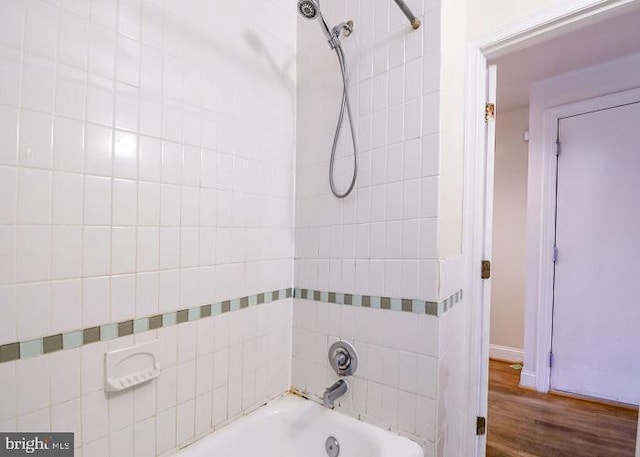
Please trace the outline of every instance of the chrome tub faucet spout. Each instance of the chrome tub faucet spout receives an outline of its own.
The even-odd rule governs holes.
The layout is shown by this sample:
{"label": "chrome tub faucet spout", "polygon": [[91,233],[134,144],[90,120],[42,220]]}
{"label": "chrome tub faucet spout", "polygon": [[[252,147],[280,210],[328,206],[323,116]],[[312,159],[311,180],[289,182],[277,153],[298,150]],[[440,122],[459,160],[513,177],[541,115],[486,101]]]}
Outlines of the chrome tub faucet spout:
{"label": "chrome tub faucet spout", "polygon": [[326,389],[323,396],[323,402],[324,406],[330,408],[334,408],[334,404],[336,400],[342,396],[347,392],[349,387],[347,381],[340,379],[331,386]]}

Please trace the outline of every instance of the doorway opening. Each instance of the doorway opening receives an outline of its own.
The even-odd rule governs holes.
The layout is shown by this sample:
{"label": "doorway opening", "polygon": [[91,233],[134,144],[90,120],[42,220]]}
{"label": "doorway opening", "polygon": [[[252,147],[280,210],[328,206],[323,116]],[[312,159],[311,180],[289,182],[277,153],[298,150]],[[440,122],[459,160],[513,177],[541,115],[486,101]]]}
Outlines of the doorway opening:
{"label": "doorway opening", "polygon": [[[604,195],[601,188],[616,187],[593,179],[604,171],[597,161],[614,162],[606,147],[587,172],[580,154],[585,154],[583,144],[572,155],[577,162],[559,165],[555,154],[565,147],[559,136],[583,138],[570,130],[579,128],[605,139],[613,134],[605,128],[603,118],[591,122],[603,127],[599,133],[580,114],[616,106],[616,96],[632,100],[639,81],[624,76],[625,69],[640,70],[638,50],[629,42],[638,43],[640,12],[627,10],[625,15],[603,16],[586,27],[572,20],[571,33],[557,30],[544,40],[539,33],[530,33],[536,43],[524,47],[522,35],[514,32],[511,47],[507,39],[480,46],[478,73],[489,63],[497,67],[496,100],[495,126],[472,126],[467,138],[479,149],[491,148],[493,134],[497,140],[495,152],[469,161],[467,167],[479,166],[481,175],[475,182],[468,167],[465,182],[473,189],[481,188],[482,195],[464,211],[480,231],[468,236],[469,272],[473,275],[480,260],[492,260],[492,275],[489,281],[472,280],[470,293],[484,304],[476,330],[482,349],[478,353],[478,415],[488,412],[482,408],[488,398],[489,455],[598,455],[634,455],[638,406],[640,395],[638,368],[619,362],[620,333],[634,334],[629,324],[634,311],[617,310],[617,319],[612,320],[610,301],[625,302],[612,286],[627,270],[614,267],[624,260],[623,250],[607,249],[594,253],[595,263],[571,254],[595,251],[594,244],[607,246],[605,232],[632,245],[630,234],[614,234],[610,230],[615,218],[603,216],[597,224],[590,217],[599,213],[584,193],[600,194],[610,201],[625,191]],[[604,377],[597,371],[610,363],[638,392],[629,394],[621,385],[604,393],[584,381],[595,378],[595,384],[611,384],[611,369]],[[590,417],[606,418],[611,430],[588,421]],[[479,438],[476,455],[486,455],[486,440]],[[599,224],[602,233],[585,231],[579,221],[592,228]],[[488,84],[490,97],[492,80],[490,73],[477,79]],[[596,273],[604,268],[611,276],[602,281]],[[554,406],[571,413],[565,417],[557,413],[554,421]],[[599,314],[580,305],[589,299]],[[580,211],[576,197],[582,195],[587,206]],[[594,290],[608,294],[605,300],[597,299]],[[595,358],[594,348],[610,347]],[[640,186],[627,191],[640,198]],[[626,360],[635,360],[630,343]],[[592,273],[591,277],[579,269],[581,265]],[[566,393],[565,399],[547,392]],[[562,238],[565,247],[557,246],[558,237]],[[609,124],[620,127],[620,122],[612,119]],[[640,109],[635,123],[640,126]],[[587,344],[597,338],[597,346]],[[622,113],[624,119],[635,113]],[[564,268],[557,268],[562,257]]]}

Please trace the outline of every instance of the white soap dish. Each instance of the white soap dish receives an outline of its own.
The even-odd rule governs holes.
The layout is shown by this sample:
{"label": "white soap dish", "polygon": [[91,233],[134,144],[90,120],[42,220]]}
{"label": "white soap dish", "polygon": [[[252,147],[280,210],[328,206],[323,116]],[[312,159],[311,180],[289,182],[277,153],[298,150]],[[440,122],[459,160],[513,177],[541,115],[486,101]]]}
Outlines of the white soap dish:
{"label": "white soap dish", "polygon": [[160,372],[159,355],[159,340],[155,340],[127,348],[106,353],[105,356],[105,388],[106,392],[116,392],[124,390],[149,381],[159,376]]}

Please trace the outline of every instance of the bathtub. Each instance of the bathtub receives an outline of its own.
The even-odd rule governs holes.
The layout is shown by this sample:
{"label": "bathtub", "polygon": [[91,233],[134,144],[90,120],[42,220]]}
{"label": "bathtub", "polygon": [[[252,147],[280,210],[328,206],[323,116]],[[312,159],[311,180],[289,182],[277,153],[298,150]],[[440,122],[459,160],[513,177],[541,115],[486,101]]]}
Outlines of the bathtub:
{"label": "bathtub", "polygon": [[327,457],[325,443],[328,437],[334,436],[340,444],[340,457],[423,457],[422,449],[418,444],[396,434],[386,431],[323,407],[316,403],[293,395],[286,395],[223,428],[178,452],[175,456],[184,457]]}

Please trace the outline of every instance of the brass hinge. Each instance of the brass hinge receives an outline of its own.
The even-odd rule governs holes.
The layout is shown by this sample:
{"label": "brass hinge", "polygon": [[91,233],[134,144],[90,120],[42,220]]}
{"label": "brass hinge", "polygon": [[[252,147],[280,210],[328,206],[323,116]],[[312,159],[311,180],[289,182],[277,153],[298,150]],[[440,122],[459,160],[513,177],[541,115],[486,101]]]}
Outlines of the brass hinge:
{"label": "brass hinge", "polygon": [[485,435],[486,433],[486,418],[484,417],[477,417],[476,432],[477,436]]}
{"label": "brass hinge", "polygon": [[485,121],[488,122],[495,119],[495,104],[493,103],[486,103],[485,108]]}
{"label": "brass hinge", "polygon": [[481,278],[484,279],[489,279],[491,276],[491,262],[486,260],[482,261],[481,268]]}

